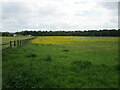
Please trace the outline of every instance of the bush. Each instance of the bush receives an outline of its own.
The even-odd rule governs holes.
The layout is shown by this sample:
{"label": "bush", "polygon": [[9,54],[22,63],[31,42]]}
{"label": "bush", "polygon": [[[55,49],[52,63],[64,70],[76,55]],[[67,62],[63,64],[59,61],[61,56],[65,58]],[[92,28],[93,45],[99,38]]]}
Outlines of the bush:
{"label": "bush", "polygon": [[63,51],[63,52],[67,52],[70,51],[66,49],[64,50]]}
{"label": "bush", "polygon": [[89,68],[92,64],[91,62],[87,61],[76,61],[72,62],[72,70],[78,72],[83,69],[85,69]]}
{"label": "bush", "polygon": [[50,55],[47,55],[46,57],[46,61],[52,61],[52,60]]}
{"label": "bush", "polygon": [[35,58],[37,55],[33,53],[28,54],[26,57],[31,58]]}

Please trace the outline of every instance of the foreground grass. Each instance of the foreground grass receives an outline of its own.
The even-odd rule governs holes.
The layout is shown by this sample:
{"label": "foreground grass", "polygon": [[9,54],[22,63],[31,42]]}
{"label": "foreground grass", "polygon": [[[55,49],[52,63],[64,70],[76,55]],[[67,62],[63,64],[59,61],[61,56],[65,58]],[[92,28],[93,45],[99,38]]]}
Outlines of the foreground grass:
{"label": "foreground grass", "polygon": [[[58,44],[48,44],[30,43],[17,47],[11,49],[7,49],[3,51],[3,88],[12,88],[10,87],[19,88],[26,88],[24,87],[33,88],[117,88],[118,86],[118,75],[119,71],[118,64],[118,51],[117,53],[118,47],[117,49],[118,44],[117,40],[111,40],[113,41],[108,40],[104,41],[91,41],[87,42],[79,41],[70,41],[70,43]],[[34,40],[38,40],[38,37],[37,39]]]}

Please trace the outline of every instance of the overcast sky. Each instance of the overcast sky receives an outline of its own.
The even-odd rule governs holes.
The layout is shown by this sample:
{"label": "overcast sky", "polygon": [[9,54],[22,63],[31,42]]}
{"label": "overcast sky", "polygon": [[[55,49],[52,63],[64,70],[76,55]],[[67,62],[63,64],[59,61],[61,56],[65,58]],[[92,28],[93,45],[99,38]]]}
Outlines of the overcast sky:
{"label": "overcast sky", "polygon": [[0,14],[2,17],[2,26],[0,30],[2,31],[6,31],[13,32],[25,30],[85,30],[90,29],[88,30],[95,29],[107,29],[118,28],[118,2],[84,2],[77,0],[39,0],[39,2],[3,2],[0,6],[2,13]]}

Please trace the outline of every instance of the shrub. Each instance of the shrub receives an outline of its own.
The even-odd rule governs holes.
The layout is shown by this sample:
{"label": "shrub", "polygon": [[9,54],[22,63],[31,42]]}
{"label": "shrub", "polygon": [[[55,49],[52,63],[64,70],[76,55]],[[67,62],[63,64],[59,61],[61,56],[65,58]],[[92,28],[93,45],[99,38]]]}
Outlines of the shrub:
{"label": "shrub", "polygon": [[46,57],[46,61],[52,61],[52,60],[50,55],[47,55]]}
{"label": "shrub", "polygon": [[37,55],[33,53],[28,54],[26,57],[31,58],[35,58]]}
{"label": "shrub", "polygon": [[63,52],[67,52],[70,51],[66,49],[64,50],[63,51]]}
{"label": "shrub", "polygon": [[72,70],[78,72],[83,69],[87,69],[93,64],[91,62],[87,61],[75,61],[73,62],[72,63]]}

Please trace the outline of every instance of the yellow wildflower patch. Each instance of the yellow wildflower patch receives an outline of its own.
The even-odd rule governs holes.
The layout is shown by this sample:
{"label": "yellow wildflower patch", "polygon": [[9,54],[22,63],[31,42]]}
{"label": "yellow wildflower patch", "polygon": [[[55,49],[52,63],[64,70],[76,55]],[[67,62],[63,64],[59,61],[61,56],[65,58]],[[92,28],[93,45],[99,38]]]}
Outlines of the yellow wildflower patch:
{"label": "yellow wildflower patch", "polygon": [[70,44],[72,42],[84,42],[99,41],[117,41],[118,39],[118,37],[88,37],[74,36],[40,36],[38,37],[30,42],[33,42],[31,43],[38,44],[51,44],[55,45],[62,44]]}

